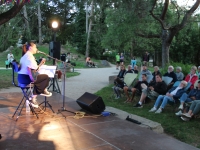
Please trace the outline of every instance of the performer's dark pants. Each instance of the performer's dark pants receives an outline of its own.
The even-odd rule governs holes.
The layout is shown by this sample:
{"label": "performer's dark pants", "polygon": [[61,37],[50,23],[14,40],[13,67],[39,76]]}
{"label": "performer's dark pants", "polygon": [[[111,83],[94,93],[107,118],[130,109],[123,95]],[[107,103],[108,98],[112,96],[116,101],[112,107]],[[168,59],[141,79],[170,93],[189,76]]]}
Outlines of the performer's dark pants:
{"label": "performer's dark pants", "polygon": [[[35,95],[39,94],[44,93],[45,88],[47,88],[49,84],[49,80],[50,80],[48,76],[49,75],[43,74],[39,74],[37,77],[37,79],[34,83],[34,87],[33,94]],[[18,74],[18,82],[22,84],[27,84],[27,85],[31,83],[32,82],[29,76],[30,75],[22,74]]]}

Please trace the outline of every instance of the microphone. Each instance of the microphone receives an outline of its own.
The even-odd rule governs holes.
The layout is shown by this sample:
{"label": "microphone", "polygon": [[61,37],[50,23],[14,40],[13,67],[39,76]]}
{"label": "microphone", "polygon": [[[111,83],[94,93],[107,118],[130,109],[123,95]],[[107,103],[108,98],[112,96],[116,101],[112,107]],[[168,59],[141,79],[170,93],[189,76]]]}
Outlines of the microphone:
{"label": "microphone", "polygon": [[126,119],[126,120],[137,124],[141,124],[142,123],[134,119],[130,118],[129,117],[128,115]]}
{"label": "microphone", "polygon": [[37,49],[37,53],[44,54],[42,55],[47,55],[47,54],[38,50]]}

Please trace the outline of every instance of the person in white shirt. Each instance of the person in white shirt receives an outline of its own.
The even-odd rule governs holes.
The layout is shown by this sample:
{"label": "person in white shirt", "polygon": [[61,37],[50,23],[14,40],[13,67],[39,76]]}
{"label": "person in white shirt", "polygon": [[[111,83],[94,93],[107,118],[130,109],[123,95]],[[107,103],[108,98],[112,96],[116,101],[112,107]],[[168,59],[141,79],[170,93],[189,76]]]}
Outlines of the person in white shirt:
{"label": "person in white shirt", "polygon": [[11,64],[14,59],[14,56],[11,51],[7,56],[7,57],[9,64],[9,69],[11,66]]}
{"label": "person in white shirt", "polygon": [[[44,74],[41,74],[37,75],[37,77],[35,80],[32,74],[32,70],[39,70],[39,68],[36,61],[34,56],[32,55],[35,54],[37,51],[37,49],[35,44],[31,42],[26,45],[27,52],[21,57],[20,62],[20,68],[21,68],[18,73],[18,82],[22,84],[29,84],[32,82],[34,82],[34,88],[32,98],[32,102],[35,103],[37,95],[43,95],[48,97],[52,95],[52,93],[48,92],[46,88],[48,87],[50,78],[49,80],[49,78],[48,75]],[[41,64],[43,64],[45,63],[45,59],[44,58],[41,62]],[[23,48],[25,48],[24,46]]]}
{"label": "person in white shirt", "polygon": [[[153,108],[150,110],[148,111],[150,112],[161,113],[167,104],[169,100],[170,101],[175,103],[175,101],[179,99],[185,91],[184,92],[184,88],[187,86],[187,82],[183,80],[179,85],[179,86],[172,87],[166,94],[167,95],[159,95],[158,98],[157,98]],[[159,106],[160,104],[160,108]]]}

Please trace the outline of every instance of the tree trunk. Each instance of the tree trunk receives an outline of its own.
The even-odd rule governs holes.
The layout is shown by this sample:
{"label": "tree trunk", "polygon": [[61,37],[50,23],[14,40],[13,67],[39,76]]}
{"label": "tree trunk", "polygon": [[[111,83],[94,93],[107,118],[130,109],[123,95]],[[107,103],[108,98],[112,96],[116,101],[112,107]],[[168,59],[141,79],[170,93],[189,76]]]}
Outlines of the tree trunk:
{"label": "tree trunk", "polygon": [[25,34],[29,37],[27,37],[30,41],[30,28],[28,18],[26,7],[25,5],[23,8],[23,13],[25,21],[26,28],[27,34]]}
{"label": "tree trunk", "polygon": [[168,62],[169,64],[169,55],[170,43],[167,41],[169,41],[169,37],[168,30],[163,30],[162,33],[162,67],[165,67]]}
{"label": "tree trunk", "polygon": [[93,0],[92,0],[91,5],[91,10],[90,21],[88,30],[87,37],[86,50],[85,57],[88,57],[89,56],[89,52],[90,44],[89,45],[90,41],[90,35],[92,27],[93,19],[92,20],[94,8],[93,5]]}
{"label": "tree trunk", "polygon": [[42,35],[41,22],[42,18],[41,15],[40,2],[39,0],[38,2],[38,27],[39,39],[39,43],[41,46],[42,42]]}

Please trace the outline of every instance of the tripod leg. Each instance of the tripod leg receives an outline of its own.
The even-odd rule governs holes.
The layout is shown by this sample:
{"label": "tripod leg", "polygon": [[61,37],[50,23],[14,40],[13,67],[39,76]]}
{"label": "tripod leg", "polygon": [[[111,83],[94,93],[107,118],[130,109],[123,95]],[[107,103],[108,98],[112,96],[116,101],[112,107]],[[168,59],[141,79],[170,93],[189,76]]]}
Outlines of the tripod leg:
{"label": "tripod leg", "polygon": [[53,109],[52,110],[52,106],[49,104],[48,100],[47,103],[49,107],[52,111],[54,113],[55,113]]}

